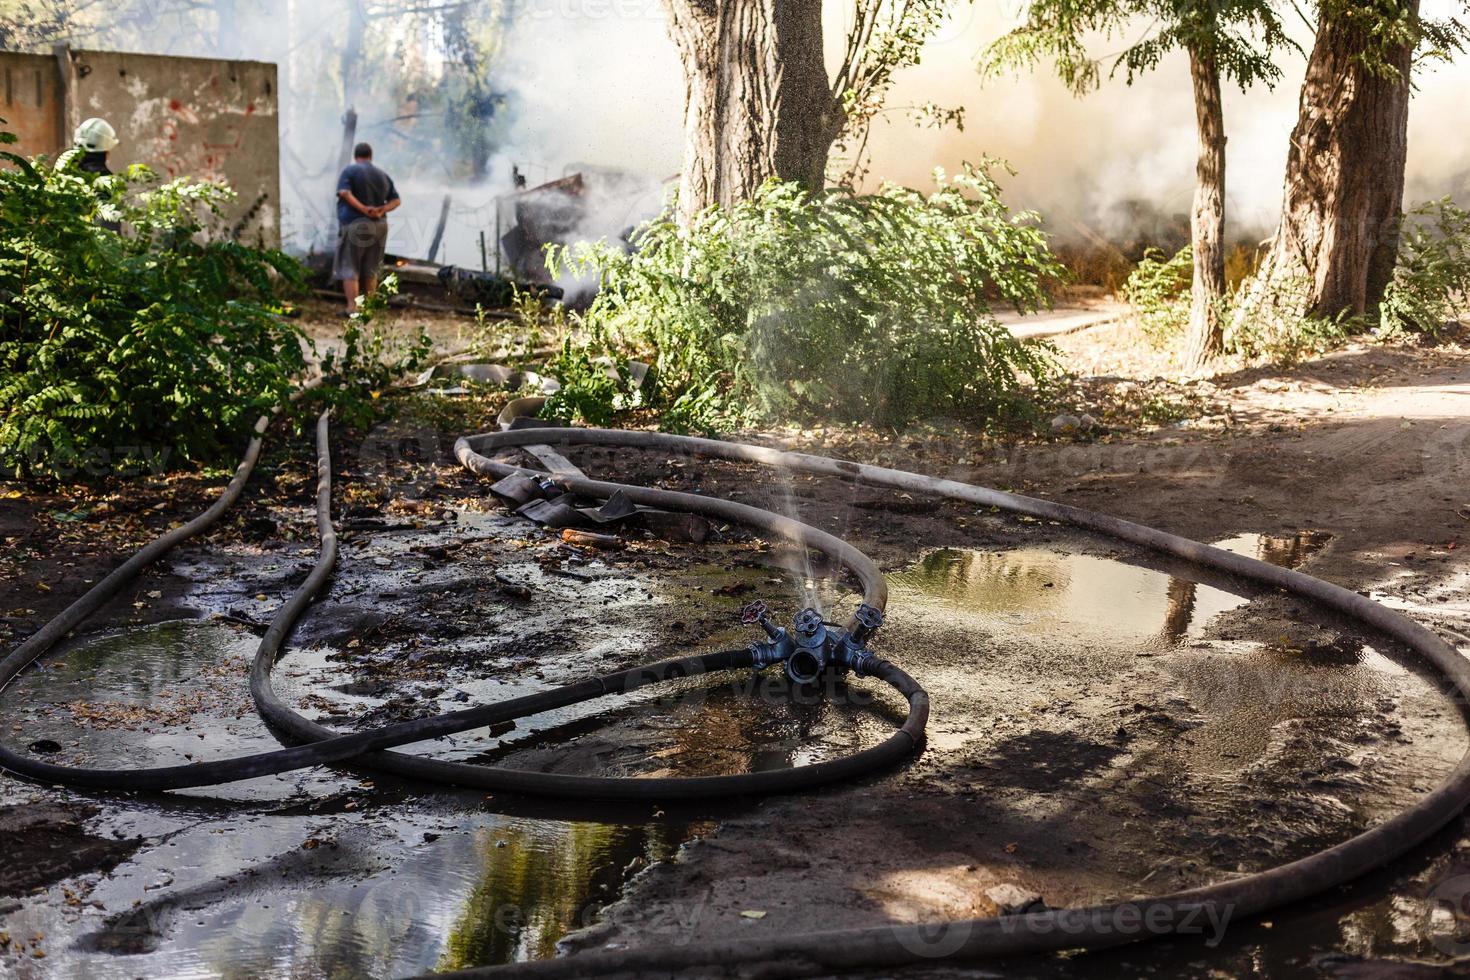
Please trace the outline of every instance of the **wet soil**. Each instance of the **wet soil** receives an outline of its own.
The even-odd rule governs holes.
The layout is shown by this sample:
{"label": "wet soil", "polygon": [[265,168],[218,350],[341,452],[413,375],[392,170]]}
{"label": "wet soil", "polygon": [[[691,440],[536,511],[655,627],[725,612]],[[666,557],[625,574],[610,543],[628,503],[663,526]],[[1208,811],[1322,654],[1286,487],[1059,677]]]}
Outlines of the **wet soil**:
{"label": "wet soil", "polygon": [[[13,851],[40,868],[71,839],[76,860],[0,887],[1,971],[125,977],[162,972],[393,976],[592,948],[992,913],[1021,894],[1054,906],[1159,892],[1271,866],[1343,839],[1421,797],[1467,748],[1458,711],[1398,649],[1306,605],[1048,524],[862,487],[703,460],[584,450],[571,458],[597,477],[724,495],[790,514],[852,540],[882,563],[894,591],[881,647],[930,690],[935,705],[924,752],[900,770],[815,794],[683,809],[571,807],[407,784],[353,771],[314,771],[164,797],[91,796],[0,781],[0,803],[19,824]],[[491,425],[495,399],[442,410],[410,403],[371,432],[340,435],[337,513],[344,538],[342,569],[277,671],[285,696],[322,722],[348,730],[513,695],[667,655],[749,642],[733,613],[758,595],[786,616],[806,601],[845,611],[857,596],[808,558],[730,527],[704,549],[634,534],[616,551],[576,548],[504,512],[446,454],[455,432]],[[1375,594],[1457,641],[1466,628],[1470,365],[1458,349],[1361,348],[1284,373],[1246,372],[1188,388],[1197,412],[1180,425],[1104,429],[1050,442],[1000,442],[950,427],[893,435],[799,430],[761,435],[771,441],[1060,498],[1228,546]],[[246,502],[220,529],[165,561],[68,648],[0,696],[0,718],[10,741],[49,740],[49,758],[112,764],[217,758],[275,743],[251,711],[243,675],[258,631],[313,561],[309,448],[299,436],[274,447]],[[583,706],[409,750],[548,771],[634,775],[747,771],[817,760],[875,743],[901,714],[893,699],[862,681],[815,699],[785,688],[702,680],[622,701]],[[1465,948],[1441,897],[1470,871],[1470,831],[1458,821],[1431,844],[1366,881],[1263,922],[1229,924],[1221,935],[1074,959],[1007,964],[1006,975],[1395,976],[1452,966]],[[30,632],[136,544],[201,507],[220,476],[118,478],[79,492],[0,500],[0,604],[11,641]]]}

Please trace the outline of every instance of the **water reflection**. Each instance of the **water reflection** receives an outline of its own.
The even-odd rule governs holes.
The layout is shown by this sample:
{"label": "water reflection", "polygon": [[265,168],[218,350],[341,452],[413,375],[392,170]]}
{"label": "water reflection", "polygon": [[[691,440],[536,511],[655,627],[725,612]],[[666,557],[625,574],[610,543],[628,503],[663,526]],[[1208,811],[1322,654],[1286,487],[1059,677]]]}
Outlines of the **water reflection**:
{"label": "water reflection", "polygon": [[[1085,554],[1067,554],[1036,547],[1003,552],[945,548],[927,553],[916,565],[890,578],[896,591],[935,599],[952,614],[970,614],[990,624],[998,620],[1026,626],[1029,630],[1050,628],[1063,623],[1086,639],[1114,643],[1121,641],[1168,647],[1201,636],[1212,618],[1249,601],[1244,596],[1151,569]],[[1241,535],[1218,543],[1219,547],[1287,567],[1297,567],[1324,544],[1327,536],[1309,532],[1293,536]]]}
{"label": "water reflection", "polygon": [[[169,795],[108,812],[98,833],[142,837],[151,842],[95,887],[95,905],[78,909],[53,895],[32,896],[0,922],[0,931],[45,935],[49,973],[118,979],[143,975],[250,977],[256,976],[391,977],[549,956],[562,936],[589,923],[636,869],[666,858],[707,823],[611,813],[606,820],[545,819],[487,813],[484,794],[440,792],[428,797],[382,798],[357,774],[321,769],[194,791],[246,804],[211,808],[204,818]],[[57,760],[124,767],[227,757],[278,745],[253,710],[245,681],[256,638],[227,623],[186,620],[89,636],[3,692],[3,716],[33,739],[45,734],[65,746]]]}
{"label": "water reflection", "polygon": [[514,768],[620,777],[713,776],[783,769],[836,758],[881,742],[903,718],[899,700],[867,682],[850,686],[834,680],[826,690],[793,690],[779,671],[759,675],[741,672],[715,680],[697,679],[672,683],[635,697],[600,703],[601,713],[525,733],[475,757],[477,762]]}
{"label": "water reflection", "polygon": [[689,834],[662,823],[643,826],[580,823],[568,825],[552,847],[540,846],[530,838],[543,834],[537,827],[524,826],[477,834],[474,842],[482,874],[462,905],[448,933],[446,950],[437,964],[437,970],[462,969],[479,965],[552,957],[558,940],[573,930],[593,924],[597,910],[617,891],[627,870],[670,858]]}

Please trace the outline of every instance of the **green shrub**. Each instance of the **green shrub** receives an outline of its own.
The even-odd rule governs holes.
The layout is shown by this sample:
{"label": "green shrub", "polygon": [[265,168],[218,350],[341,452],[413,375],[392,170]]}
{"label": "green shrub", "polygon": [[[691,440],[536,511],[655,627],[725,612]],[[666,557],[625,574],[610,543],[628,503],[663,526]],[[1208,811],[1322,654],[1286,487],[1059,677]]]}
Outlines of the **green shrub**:
{"label": "green shrub", "polygon": [[1171,257],[1166,257],[1161,250],[1149,248],[1123,286],[1123,294],[1143,332],[1154,347],[1162,348],[1178,341],[1184,332],[1190,315],[1193,263],[1192,248],[1187,246]]}
{"label": "green shrub", "polygon": [[637,406],[639,393],[628,381],[630,375],[626,360],[616,357],[611,347],[599,336],[577,340],[567,337],[560,351],[546,366],[547,373],[558,381],[562,387],[549,397],[543,411],[546,416],[597,426],[605,426],[612,422],[617,412]]}
{"label": "green shrub", "polygon": [[1048,304],[1044,282],[1064,275],[1031,214],[1011,215],[987,169],[969,168],[952,178],[937,175],[933,194],[888,185],[870,196],[835,190],[813,195],[795,185],[769,182],[751,200],[701,214],[684,230],[667,217],[642,228],[632,254],[603,245],[552,254],[553,265],[598,272],[602,290],[584,317],[583,333],[623,352],[653,359],[665,423],[695,428],[760,419],[815,418],[897,425],[928,417],[1005,420],[1028,412],[1032,386],[1048,384],[1059,373],[1049,346],[1019,342],[991,314],[994,300],[1030,311]]}
{"label": "green shrub", "polygon": [[[1349,335],[1352,323],[1345,318],[1330,319],[1306,315],[1307,281],[1299,278],[1278,282],[1268,302],[1258,304],[1256,314],[1250,317],[1233,316],[1234,304],[1242,298],[1238,290],[1228,293],[1217,301],[1220,320],[1230,325],[1224,339],[1225,352],[1249,358],[1263,358],[1279,365],[1291,364],[1310,354],[1320,353],[1339,345]],[[1193,268],[1192,247],[1187,246],[1168,259],[1155,248],[1147,251],[1125,286],[1124,294],[1148,340],[1159,349],[1181,344],[1191,315]],[[1233,262],[1240,270],[1253,260],[1251,253],[1236,249]]]}
{"label": "green shrub", "polygon": [[320,370],[327,380],[320,392],[334,407],[340,420],[351,426],[364,427],[374,416],[372,402],[406,374],[416,371],[426,364],[434,343],[422,326],[411,336],[394,336],[380,329],[376,319],[388,308],[390,298],[398,293],[399,281],[396,274],[388,273],[380,282],[376,291],[360,297],[357,311],[348,319],[339,348],[329,349],[321,358]]}
{"label": "green shrub", "polygon": [[[211,460],[225,446],[237,450],[243,428],[286,396],[306,366],[302,335],[279,315],[278,290],[300,282],[299,265],[284,254],[205,236],[206,225],[233,194],[225,187],[181,179],[158,185],[144,168],[131,168],[126,175],[101,177],[76,170],[74,153],[63,154],[55,165],[0,153],[13,168],[0,170],[0,467],[8,473],[63,475],[115,466],[137,457]],[[101,221],[122,223],[122,233],[101,226]]]}
{"label": "green shrub", "polygon": [[1434,335],[1470,311],[1470,215],[1447,197],[1418,207],[1407,213],[1402,232],[1397,266],[1380,307],[1380,332],[1389,335],[1403,331],[1416,331]]}
{"label": "green shrub", "polygon": [[[1339,346],[1352,334],[1363,329],[1361,319],[1345,312],[1332,318],[1311,314],[1312,282],[1303,271],[1297,270],[1292,275],[1278,274],[1265,291],[1257,283],[1247,283],[1230,298],[1232,305],[1224,315],[1228,324],[1224,339],[1225,351],[1248,358],[1263,358],[1277,365],[1290,365],[1305,357],[1324,353]],[[1249,310],[1249,315],[1242,315],[1241,310]]]}

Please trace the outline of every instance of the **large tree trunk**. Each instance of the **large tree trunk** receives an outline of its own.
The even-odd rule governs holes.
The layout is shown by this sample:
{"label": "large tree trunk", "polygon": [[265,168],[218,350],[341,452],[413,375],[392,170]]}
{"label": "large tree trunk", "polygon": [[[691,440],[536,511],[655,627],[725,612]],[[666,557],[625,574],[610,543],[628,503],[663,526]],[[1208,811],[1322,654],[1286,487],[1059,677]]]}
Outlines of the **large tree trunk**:
{"label": "large tree trunk", "polygon": [[[1281,224],[1238,316],[1266,319],[1375,313],[1393,273],[1398,249],[1406,158],[1412,46],[1405,43],[1381,54],[1394,73],[1367,69],[1362,57],[1375,43],[1366,31],[1328,9],[1322,12],[1301,95],[1299,117],[1290,141]],[[1417,18],[1419,1],[1410,0],[1404,8]]]}
{"label": "large tree trunk", "polygon": [[842,110],[833,96],[824,61],[820,0],[667,0],[671,35],[679,51],[685,78],[685,147],[679,206],[682,221],[711,205],[727,205],[749,197],[770,176],[800,182],[815,190],[823,185],[828,153],[842,126]]}
{"label": "large tree trunk", "polygon": [[1197,370],[1222,351],[1223,329],[1220,320],[1220,301],[1225,289],[1225,255],[1224,251],[1226,152],[1220,73],[1215,58],[1190,50],[1190,63],[1197,118],[1199,150],[1192,219],[1193,278],[1191,312],[1186,337],[1184,364],[1187,370]]}

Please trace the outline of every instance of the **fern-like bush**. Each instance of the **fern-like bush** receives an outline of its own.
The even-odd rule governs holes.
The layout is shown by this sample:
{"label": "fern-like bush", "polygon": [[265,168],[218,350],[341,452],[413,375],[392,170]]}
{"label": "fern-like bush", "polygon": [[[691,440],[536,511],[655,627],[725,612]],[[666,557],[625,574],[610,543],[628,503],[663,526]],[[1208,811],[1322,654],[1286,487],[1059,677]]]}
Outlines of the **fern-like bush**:
{"label": "fern-like bush", "polygon": [[1406,214],[1395,272],[1380,307],[1380,332],[1386,334],[1413,331],[1435,334],[1470,311],[1470,214],[1448,197],[1419,206]]}
{"label": "fern-like bush", "polygon": [[[1031,214],[1013,215],[1001,201],[1000,189],[986,168],[969,168],[954,177],[939,176],[931,194],[890,185],[869,196],[838,190],[813,195],[795,184],[767,183],[752,200],[703,212],[685,229],[665,217],[641,229],[633,253],[600,245],[552,254],[553,264],[599,274],[601,287],[580,331],[602,347],[653,361],[657,385],[654,402],[671,424],[702,427],[738,421],[817,418],[894,425],[939,416],[978,421],[1007,421],[1028,411],[1035,387],[1051,382],[1058,370],[1049,346],[1020,342],[992,316],[993,303],[1032,311],[1047,304],[1046,283],[1064,275]],[[608,398],[607,385],[589,374]],[[559,402],[573,405],[570,391]]]}
{"label": "fern-like bush", "polygon": [[300,332],[279,315],[278,293],[283,284],[300,283],[299,264],[279,251],[257,249],[204,234],[232,192],[221,186],[182,179],[160,184],[141,166],[114,177],[78,171],[74,151],[62,155],[54,164],[3,152],[8,168],[0,170],[0,469],[7,474],[88,474],[144,458],[150,462],[216,459],[223,448],[238,449],[243,428],[286,395],[306,365]]}
{"label": "fern-like bush", "polygon": [[1123,295],[1132,308],[1133,315],[1150,343],[1157,348],[1167,347],[1179,341],[1189,320],[1193,271],[1192,247],[1186,246],[1171,257],[1154,248],[1149,248],[1123,285]]}

